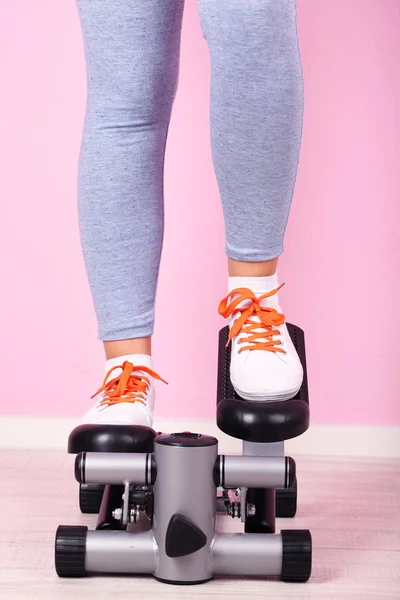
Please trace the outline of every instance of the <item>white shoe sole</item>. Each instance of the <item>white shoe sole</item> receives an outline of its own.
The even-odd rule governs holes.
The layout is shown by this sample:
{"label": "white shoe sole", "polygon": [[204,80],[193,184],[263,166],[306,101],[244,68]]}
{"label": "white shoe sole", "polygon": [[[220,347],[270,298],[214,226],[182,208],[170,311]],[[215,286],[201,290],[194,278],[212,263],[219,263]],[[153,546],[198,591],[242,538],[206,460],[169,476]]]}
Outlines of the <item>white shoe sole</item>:
{"label": "white shoe sole", "polygon": [[292,399],[297,394],[301,387],[301,385],[296,388],[285,392],[280,394],[270,395],[250,394],[243,392],[239,390],[234,386],[233,387],[238,395],[245,400],[252,401],[267,402],[284,401]]}

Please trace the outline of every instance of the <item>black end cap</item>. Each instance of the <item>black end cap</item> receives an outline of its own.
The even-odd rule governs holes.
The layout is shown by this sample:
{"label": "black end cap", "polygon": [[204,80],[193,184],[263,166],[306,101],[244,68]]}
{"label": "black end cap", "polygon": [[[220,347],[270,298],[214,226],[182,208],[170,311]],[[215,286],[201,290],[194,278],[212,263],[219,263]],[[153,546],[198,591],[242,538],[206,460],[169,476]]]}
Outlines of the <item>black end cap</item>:
{"label": "black end cap", "polygon": [[152,453],[153,454],[149,454],[146,456],[150,457],[151,464],[150,469],[150,476],[151,486],[152,484],[153,486],[156,481],[157,477],[157,466],[154,454]]}
{"label": "black end cap", "polygon": [[291,457],[285,457],[285,466],[286,470],[285,485],[286,488],[290,488],[293,487],[296,481],[296,464],[293,458]]}
{"label": "black end cap", "polygon": [[203,531],[188,518],[180,514],[174,514],[171,518],[167,528],[165,548],[167,556],[174,558],[189,555],[199,550],[205,546],[207,542],[207,538]]}
{"label": "black end cap", "polygon": [[221,485],[221,481],[220,473],[222,456],[218,455],[214,464],[213,471],[213,478],[214,484],[217,488]]}
{"label": "black end cap", "polygon": [[98,514],[100,510],[102,500],[105,488],[105,485],[101,484],[80,484],[79,489],[79,506],[82,513],[87,514]]}
{"label": "black end cap", "polygon": [[284,489],[282,488],[276,490],[276,518],[292,518],[296,515],[297,509],[297,480],[292,487]]}
{"label": "black end cap", "polygon": [[312,540],[310,530],[281,530],[283,552],[281,580],[287,582],[307,582],[311,574],[312,562]]}
{"label": "black end cap", "polygon": [[59,577],[83,577],[87,575],[85,567],[86,541],[88,527],[84,526],[66,526],[60,525],[57,530],[55,544],[55,568]]}
{"label": "black end cap", "polygon": [[75,461],[74,472],[76,481],[79,483],[84,484],[85,482],[85,468],[86,456],[86,452],[81,452],[76,456]]}
{"label": "black end cap", "polygon": [[215,437],[203,434],[188,432],[177,432],[179,433],[166,434],[162,434],[156,437],[155,443],[168,446],[187,447],[200,447],[213,446],[218,444],[218,441]]}

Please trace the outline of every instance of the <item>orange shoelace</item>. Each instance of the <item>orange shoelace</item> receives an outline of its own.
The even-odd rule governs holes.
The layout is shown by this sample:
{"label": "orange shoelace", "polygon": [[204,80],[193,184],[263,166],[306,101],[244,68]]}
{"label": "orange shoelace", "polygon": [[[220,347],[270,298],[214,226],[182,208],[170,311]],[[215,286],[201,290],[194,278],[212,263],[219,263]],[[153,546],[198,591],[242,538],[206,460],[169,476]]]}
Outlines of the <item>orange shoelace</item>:
{"label": "orange shoelace", "polygon": [[[154,371],[146,366],[139,365],[134,365],[126,360],[121,366],[116,366],[110,369],[106,375],[102,387],[91,397],[93,398],[104,391],[104,397],[98,406],[111,406],[123,402],[127,402],[132,403],[137,402],[144,403],[143,393],[146,393],[149,383],[149,378],[140,373],[135,374],[134,371],[144,371],[154,378],[162,381],[168,383],[163,379]],[[122,372],[116,377],[108,381],[108,378],[115,369],[122,369]]]}
{"label": "orange shoelace", "polygon": [[[285,352],[279,345],[281,344],[280,340],[273,340],[273,336],[280,335],[280,331],[273,328],[282,325],[285,321],[285,316],[273,308],[265,307],[260,305],[262,300],[275,294],[284,284],[277,288],[257,298],[253,292],[246,288],[238,288],[232,291],[220,302],[218,310],[219,314],[226,318],[239,312],[243,314],[234,321],[230,329],[226,346],[228,346],[232,338],[241,333],[249,334],[246,339],[239,339],[240,342],[246,342],[250,346],[243,347],[239,350],[265,350],[273,352]],[[250,300],[251,304],[244,308],[237,308],[238,304],[246,300]],[[228,303],[229,296],[239,294],[235,299]],[[253,321],[251,318],[255,316],[259,317],[261,323]],[[257,330],[254,334],[250,331]],[[259,330],[264,328],[264,332]]]}

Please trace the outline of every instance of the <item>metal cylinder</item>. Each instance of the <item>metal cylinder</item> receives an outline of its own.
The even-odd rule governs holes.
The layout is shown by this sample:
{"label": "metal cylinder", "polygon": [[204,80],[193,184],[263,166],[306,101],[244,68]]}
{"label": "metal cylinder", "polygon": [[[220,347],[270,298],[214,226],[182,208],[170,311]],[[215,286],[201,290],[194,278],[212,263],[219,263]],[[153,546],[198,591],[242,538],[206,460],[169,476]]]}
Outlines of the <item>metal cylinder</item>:
{"label": "metal cylinder", "polygon": [[[210,563],[210,544],[214,536],[216,507],[216,487],[213,476],[213,472],[217,456],[218,444],[216,438],[186,432],[181,434],[162,435],[155,439],[154,452],[157,469],[157,478],[154,485],[154,505],[153,530],[158,549],[158,564],[154,575],[157,579],[169,583],[199,583],[211,579],[213,575]],[[172,556],[167,554],[167,534],[173,515],[181,515],[192,523],[207,537],[203,547],[192,553],[182,556]],[[181,543],[177,538],[177,544]]]}
{"label": "metal cylinder", "polygon": [[274,576],[280,576],[282,569],[282,539],[281,535],[249,534],[224,534],[216,533],[214,542],[211,548],[211,559],[213,572],[217,575]]}
{"label": "metal cylinder", "polygon": [[126,482],[137,484],[150,485],[154,476],[154,467],[152,470],[152,455],[141,453],[114,453],[92,452],[83,452],[77,455],[75,463],[75,476],[78,482],[82,483],[113,484],[122,484]]}
{"label": "metal cylinder", "polygon": [[222,487],[227,488],[243,487],[268,488],[285,488],[290,486],[293,477],[292,470],[292,466],[293,460],[286,457],[246,456],[234,455],[226,456],[222,455],[219,458],[219,482]]}
{"label": "metal cylinder", "polygon": [[132,533],[125,531],[106,531],[96,530],[87,532],[86,547],[85,570],[90,573],[144,573],[153,573],[155,569],[157,553],[157,549],[152,531],[137,533]]}

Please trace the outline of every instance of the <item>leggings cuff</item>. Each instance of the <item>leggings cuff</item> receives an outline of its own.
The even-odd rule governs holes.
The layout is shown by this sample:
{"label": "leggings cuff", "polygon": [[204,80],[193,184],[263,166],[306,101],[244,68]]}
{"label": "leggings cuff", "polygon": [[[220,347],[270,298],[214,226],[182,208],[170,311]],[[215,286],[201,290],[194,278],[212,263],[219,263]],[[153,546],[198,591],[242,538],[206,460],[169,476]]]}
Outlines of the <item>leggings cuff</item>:
{"label": "leggings cuff", "polygon": [[108,327],[107,329],[99,327],[98,334],[98,339],[102,341],[116,341],[139,338],[152,336],[154,332],[154,313],[152,313],[152,317],[150,318],[141,319],[140,325],[134,325],[131,323],[127,323],[126,326],[120,327]]}
{"label": "leggings cuff", "polygon": [[284,249],[283,243],[278,246],[274,248],[270,248],[267,250],[259,250],[255,249],[245,248],[240,249],[234,248],[228,244],[225,245],[225,252],[228,258],[239,261],[246,262],[261,262],[265,261],[272,260],[278,257],[283,253]]}

